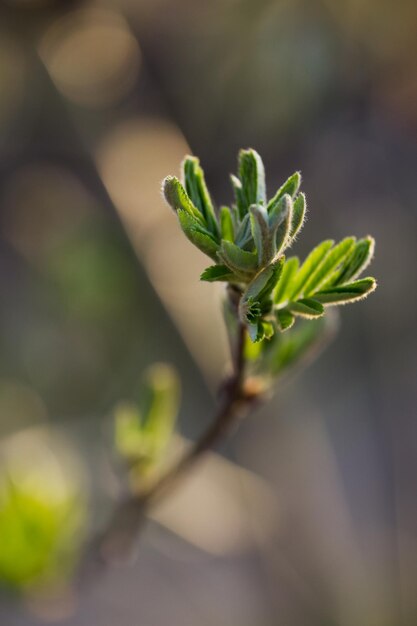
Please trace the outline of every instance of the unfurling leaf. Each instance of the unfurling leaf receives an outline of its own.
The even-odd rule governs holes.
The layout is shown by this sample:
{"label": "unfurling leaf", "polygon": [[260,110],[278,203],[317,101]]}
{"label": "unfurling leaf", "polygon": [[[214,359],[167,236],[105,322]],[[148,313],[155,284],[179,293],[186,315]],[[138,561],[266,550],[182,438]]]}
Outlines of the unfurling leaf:
{"label": "unfurling leaf", "polygon": [[204,270],[200,277],[201,281],[214,282],[236,282],[237,278],[230,270],[227,266],[223,265],[216,265],[208,267]]}
{"label": "unfurling leaf", "polygon": [[178,210],[177,213],[182,230],[190,241],[203,252],[216,261],[217,259],[217,253],[219,249],[219,245],[215,240],[210,232],[202,226],[200,222],[187,212],[184,210]]}
{"label": "unfurling leaf", "polygon": [[220,225],[221,235],[222,239],[227,241],[234,242],[234,223],[230,208],[226,206],[222,206],[220,210]]}
{"label": "unfurling leaf", "polygon": [[242,195],[245,213],[248,211],[250,206],[256,204],[266,204],[265,179],[265,175],[263,163],[259,154],[253,149],[239,151],[238,165],[239,175],[242,187]]}
{"label": "unfurling leaf", "polygon": [[324,284],[323,289],[334,285],[340,285],[353,280],[359,276],[366,268],[372,259],[374,251],[374,247],[375,243],[373,238],[369,236],[356,242],[354,248],[339,269],[329,280],[329,282]]}
{"label": "unfurling leaf", "polygon": [[304,223],[306,212],[306,202],[305,195],[301,192],[294,201],[293,206],[292,218],[290,236],[292,239],[296,237],[298,233],[301,229]]}
{"label": "unfurling leaf", "polygon": [[287,294],[292,285],[292,281],[299,268],[299,261],[298,257],[292,257],[285,262],[281,275],[276,287],[274,294],[274,301],[277,305],[283,302],[287,299]]}
{"label": "unfurling leaf", "polygon": [[271,294],[280,277],[285,260],[286,258],[282,257],[267,267],[257,274],[257,275],[251,282],[242,298],[243,301],[246,298],[254,298],[260,301],[262,301],[270,297]]}
{"label": "unfurling leaf", "polygon": [[289,290],[288,297],[292,300],[296,300],[303,291],[306,283],[310,277],[319,265],[334,243],[334,240],[326,240],[313,249],[304,262],[293,279],[292,284]]}
{"label": "unfurling leaf", "polygon": [[290,176],[287,180],[278,190],[272,199],[268,203],[267,208],[269,213],[277,202],[286,194],[294,198],[298,191],[301,183],[301,176],[299,172],[295,172],[292,176]]}
{"label": "unfurling leaf", "polygon": [[223,240],[219,251],[218,256],[233,272],[242,273],[246,276],[252,276],[255,274],[257,266],[257,257],[256,252],[248,252],[243,250],[231,242]]}
{"label": "unfurling leaf", "polygon": [[258,259],[258,266],[263,267],[273,258],[275,250],[274,249],[268,222],[268,215],[265,208],[261,205],[253,205],[249,207],[251,230],[257,253]]}
{"label": "unfurling leaf", "polygon": [[245,216],[247,208],[246,206],[246,202],[244,198],[242,184],[239,178],[231,173],[230,178],[234,193],[236,205],[240,218],[242,218]]}
{"label": "unfurling leaf", "polygon": [[296,315],[310,319],[322,316],[324,313],[324,308],[322,304],[316,300],[311,298],[302,298],[295,302],[291,302],[287,305],[290,312]]}
{"label": "unfurling leaf", "polygon": [[360,300],[364,298],[376,289],[377,284],[374,278],[368,277],[340,286],[335,286],[325,290],[316,293],[314,298],[325,305],[331,305],[344,304]]}
{"label": "unfurling leaf", "polygon": [[275,234],[275,242],[276,254],[278,255],[285,251],[285,250],[290,243],[290,236],[292,220],[292,216],[293,206],[292,201],[289,195],[284,195],[283,200],[287,208],[285,218],[281,222],[276,229]]}
{"label": "unfurling leaf", "polygon": [[250,215],[248,212],[244,217],[239,226],[237,230],[235,244],[242,248],[251,240],[251,232]]}
{"label": "unfurling leaf", "polygon": [[268,219],[271,230],[275,231],[287,217],[289,212],[291,211],[291,205],[292,203],[291,198],[288,194],[284,194],[284,196],[280,197],[276,202],[270,209],[268,213]]}
{"label": "unfurling leaf", "polygon": [[218,239],[219,233],[218,226],[212,201],[205,182],[204,173],[199,163],[199,159],[191,156],[186,156],[183,162],[183,173],[186,192],[194,205],[200,212],[209,231]]}
{"label": "unfurling leaf", "polygon": [[164,179],[162,188],[166,200],[173,210],[177,212],[181,210],[187,213],[204,226],[205,222],[201,213],[189,198],[185,190],[179,180],[173,176],[168,176]]}
{"label": "unfurling leaf", "polygon": [[321,261],[316,267],[314,271],[310,276],[303,289],[303,293],[307,296],[319,290],[321,286],[338,266],[347,256],[354,246],[355,242],[355,238],[353,237],[346,238],[336,245],[323,257]]}
{"label": "unfurling leaf", "polygon": [[276,310],[276,318],[279,328],[282,332],[291,328],[295,321],[295,316],[286,309]]}

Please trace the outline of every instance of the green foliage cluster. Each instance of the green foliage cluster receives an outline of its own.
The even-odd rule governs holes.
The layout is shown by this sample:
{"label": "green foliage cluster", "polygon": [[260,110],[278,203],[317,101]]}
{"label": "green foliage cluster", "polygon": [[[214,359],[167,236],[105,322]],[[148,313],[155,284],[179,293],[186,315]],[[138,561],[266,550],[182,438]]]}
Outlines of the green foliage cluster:
{"label": "green foliage cluster", "polygon": [[238,174],[230,176],[236,202],[231,207],[223,206],[216,210],[206,185],[203,171],[196,157],[187,156],[182,163],[182,182],[172,175],[163,181],[163,191],[167,201],[177,214],[181,228],[190,241],[216,263],[203,272],[201,279],[207,281],[222,281],[232,285],[240,291],[239,318],[246,326],[253,342],[271,338],[278,331],[285,331],[292,327],[297,316],[313,320],[322,316],[326,306],[344,304],[362,299],[375,289],[376,283],[373,277],[357,279],[373,257],[374,240],[370,237],[357,240],[353,237],[349,237],[336,244],[331,240],[322,241],[301,264],[297,256],[286,258],[285,253],[293,243],[304,223],[306,212],[306,198],[300,190],[301,177],[299,172],[293,173],[271,198],[267,199],[264,167],[260,156],[254,149],[240,150],[238,158]]}

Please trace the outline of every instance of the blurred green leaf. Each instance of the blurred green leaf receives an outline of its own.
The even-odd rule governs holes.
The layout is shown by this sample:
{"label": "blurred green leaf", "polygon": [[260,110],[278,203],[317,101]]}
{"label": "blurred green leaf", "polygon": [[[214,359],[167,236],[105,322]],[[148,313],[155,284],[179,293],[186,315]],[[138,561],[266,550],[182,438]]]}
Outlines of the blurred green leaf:
{"label": "blurred green leaf", "polygon": [[[32,433],[18,433],[13,437],[12,454],[8,452],[6,443],[5,456],[2,460],[0,468],[0,584],[25,591],[63,580],[69,576],[77,558],[81,530],[84,524],[85,512],[85,503],[75,476],[69,474],[69,468],[64,468],[57,456],[42,442],[40,450],[36,448],[40,443]],[[29,457],[33,452],[32,465],[28,463]]]}
{"label": "blurred green leaf", "polygon": [[149,368],[144,375],[137,404],[131,403],[121,403],[115,410],[115,446],[120,455],[128,461],[138,472],[140,476],[145,477],[156,468],[161,461],[172,436],[179,405],[180,386],[175,370],[166,364],[155,364]]}
{"label": "blurred green leaf", "polygon": [[332,316],[324,316],[314,320],[301,320],[294,326],[290,327],[283,333],[277,333],[270,342],[264,344],[264,357],[263,368],[266,374],[270,376],[272,380],[293,370],[294,367],[300,367],[316,354],[321,351],[333,335],[335,330],[335,321]]}
{"label": "blurred green leaf", "polygon": [[125,402],[118,405],[115,411],[115,445],[118,452],[124,458],[130,460],[140,458],[145,454],[142,450],[144,446],[143,436],[141,427],[142,417],[137,405]]}

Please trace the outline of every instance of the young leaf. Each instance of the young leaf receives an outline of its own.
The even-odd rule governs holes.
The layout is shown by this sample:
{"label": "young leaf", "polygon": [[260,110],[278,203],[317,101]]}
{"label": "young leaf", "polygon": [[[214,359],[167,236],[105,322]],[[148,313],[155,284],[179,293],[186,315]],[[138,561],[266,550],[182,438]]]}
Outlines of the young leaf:
{"label": "young leaf", "polygon": [[335,241],[331,240],[325,240],[315,248],[313,250],[308,256],[293,279],[288,291],[288,298],[295,301],[302,292],[307,281],[312,274],[333,245]]}
{"label": "young leaf", "polygon": [[248,276],[254,275],[257,268],[257,257],[256,252],[248,252],[243,250],[231,242],[223,240],[218,255],[225,264],[234,272],[242,272]]}
{"label": "young leaf", "polygon": [[271,230],[276,230],[280,225],[287,217],[289,212],[291,209],[291,198],[288,194],[284,194],[273,206],[270,210],[268,214],[268,219]]}
{"label": "young leaf", "polygon": [[240,218],[244,217],[246,213],[246,204],[244,198],[242,184],[238,177],[232,174],[231,173],[230,178],[234,193],[236,205]]}
{"label": "young leaf", "polygon": [[294,314],[308,319],[311,319],[322,316],[324,313],[324,308],[322,304],[316,300],[311,298],[304,298],[298,300],[294,302],[289,302],[288,307],[289,311]]}
{"label": "young leaf", "polygon": [[222,239],[227,241],[234,242],[234,225],[232,215],[230,209],[226,206],[222,206],[220,210],[220,223],[221,235]]}
{"label": "young leaf", "polygon": [[237,230],[235,241],[236,245],[242,248],[251,240],[251,232],[250,215],[246,214],[240,224]]}
{"label": "young leaf", "polygon": [[204,270],[200,277],[200,280],[210,282],[214,282],[218,281],[223,282],[237,282],[238,278],[233,274],[227,266],[223,265],[215,265],[209,267]]}
{"label": "young leaf", "polygon": [[334,285],[340,285],[357,278],[369,264],[373,256],[375,243],[373,238],[369,236],[356,242],[355,246],[339,270],[330,278],[329,282],[324,284],[323,289]]}
{"label": "young leaf", "polygon": [[286,295],[288,291],[291,286],[293,278],[298,270],[299,266],[299,261],[298,257],[292,257],[285,262],[281,275],[276,287],[274,294],[274,300],[275,304],[280,304],[286,300]]}
{"label": "young leaf", "polygon": [[290,236],[292,239],[295,238],[298,233],[301,229],[303,225],[306,213],[306,201],[304,193],[300,193],[295,200],[293,204],[293,209],[291,227]]}
{"label": "young leaf", "polygon": [[348,237],[341,241],[331,250],[323,258],[314,271],[310,276],[303,289],[304,295],[308,296],[309,295],[320,289],[320,288],[337,267],[347,256],[354,246],[355,242],[355,237]]}
{"label": "young leaf", "polygon": [[198,158],[191,156],[186,156],[182,164],[185,187],[186,192],[196,208],[199,210],[203,217],[209,231],[218,239],[219,233],[218,226],[212,201],[206,185],[203,170],[200,165]]}
{"label": "young leaf", "polygon": [[286,249],[290,242],[290,235],[292,220],[293,204],[290,196],[286,194],[283,198],[285,201],[287,208],[286,215],[284,219],[279,225],[276,231],[275,237],[276,255],[280,254]]}
{"label": "young leaf", "polygon": [[293,325],[295,321],[295,317],[292,313],[285,309],[276,310],[275,314],[277,322],[279,329],[283,332],[286,330],[290,329]]}
{"label": "young leaf", "polygon": [[263,163],[259,154],[254,149],[240,150],[238,160],[239,172],[239,176],[242,186],[242,192],[246,212],[252,204],[266,204],[265,181],[265,175]]}
{"label": "young leaf", "polygon": [[299,189],[301,182],[301,177],[300,172],[296,172],[291,176],[287,180],[278,190],[274,196],[269,202],[267,206],[268,214],[280,198],[287,194],[294,198]]}
{"label": "young leaf", "polygon": [[163,182],[163,192],[166,200],[173,210],[177,211],[181,210],[187,213],[195,219],[202,225],[205,226],[204,218],[200,212],[190,199],[179,180],[173,176],[167,176]]}
{"label": "young leaf", "polygon": [[261,302],[270,296],[280,277],[285,260],[286,258],[282,257],[275,262],[271,264],[258,273],[248,286],[247,290],[242,298],[242,301],[252,298]]}
{"label": "young leaf", "polygon": [[263,267],[271,260],[274,255],[274,249],[272,245],[271,236],[268,223],[268,215],[265,208],[260,205],[251,205],[249,210],[250,212],[250,218],[251,230],[257,252],[258,260],[258,266]]}
{"label": "young leaf", "polygon": [[212,235],[192,216],[184,210],[178,210],[177,213],[182,230],[190,241],[203,252],[209,256],[214,260],[217,261],[217,253],[219,249],[219,245],[214,239]]}
{"label": "young leaf", "polygon": [[367,277],[341,286],[335,286],[325,290],[316,293],[314,298],[325,305],[333,305],[344,304],[360,300],[364,298],[377,288],[375,279],[371,277]]}

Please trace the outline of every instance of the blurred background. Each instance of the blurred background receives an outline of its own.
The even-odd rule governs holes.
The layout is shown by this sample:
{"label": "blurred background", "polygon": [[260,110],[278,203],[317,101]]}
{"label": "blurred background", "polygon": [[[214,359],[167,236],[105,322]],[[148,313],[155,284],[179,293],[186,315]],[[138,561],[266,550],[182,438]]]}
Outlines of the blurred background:
{"label": "blurred background", "polygon": [[232,202],[227,173],[235,171],[238,148],[252,146],[264,157],[270,194],[295,170],[301,169],[310,217],[295,250],[301,257],[322,238],[372,234],[378,243],[372,270],[380,287],[368,301],[342,311],[340,332],[330,348],[297,381],[277,390],[274,399],[244,423],[232,441],[211,455],[189,482],[154,515],[141,536],[134,565],[113,569],[75,597],[55,582],[51,601],[38,594],[16,592],[26,581],[29,555],[37,548],[34,571],[45,555],[46,545],[32,536],[18,549],[14,519],[0,523],[0,577],[7,583],[0,592],[0,623],[9,626],[57,623],[69,626],[164,626],[412,626],[417,624],[417,467],[416,376],[417,6],[414,0],[137,0],[103,1],[3,0],[0,4],[0,446],[9,472],[17,473],[29,494],[51,491],[57,518],[47,537],[68,533],[70,547],[105,524],[121,486],[111,444],[112,406],[134,392],[142,369],[156,360],[176,364],[184,391],[178,427],[186,438],[197,437],[213,413],[216,386],[227,364],[227,346],[220,313],[221,288],[197,282],[207,260],[184,238],[160,194],[160,181],[169,173],[178,174],[179,163],[188,150],[200,157],[216,203]]}

